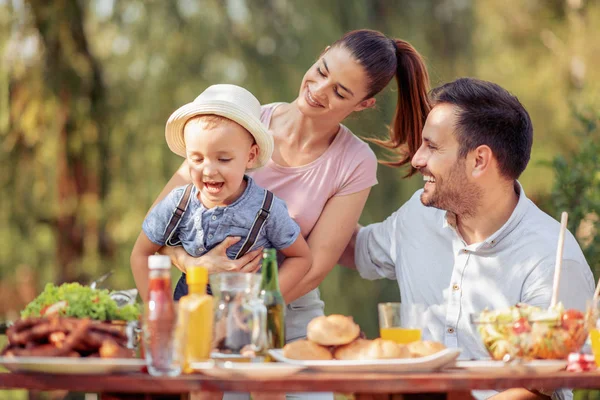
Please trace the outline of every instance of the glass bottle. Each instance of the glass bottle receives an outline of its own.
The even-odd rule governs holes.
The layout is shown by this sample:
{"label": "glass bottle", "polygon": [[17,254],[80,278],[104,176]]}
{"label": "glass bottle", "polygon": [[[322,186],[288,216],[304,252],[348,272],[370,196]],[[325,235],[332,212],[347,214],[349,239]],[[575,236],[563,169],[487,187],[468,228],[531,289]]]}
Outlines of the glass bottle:
{"label": "glass bottle", "polygon": [[263,252],[261,292],[261,297],[267,310],[267,338],[268,348],[273,349],[283,348],[285,344],[285,313],[286,305],[280,290],[278,275],[278,266],[276,253],[275,249],[264,249]]}
{"label": "glass bottle", "polygon": [[170,274],[171,262],[169,256],[153,255],[148,257],[149,277],[149,293],[145,307],[143,329],[146,362],[149,373],[155,376],[176,376],[181,372],[175,347],[175,340],[174,336],[177,317],[174,303],[172,299]]}
{"label": "glass bottle", "polygon": [[208,269],[201,267],[195,266],[193,267],[188,267],[186,273],[186,282],[188,286],[188,294],[180,298],[178,307],[179,313],[179,319],[177,333],[177,340],[181,345],[181,360],[184,373],[193,373],[192,363],[204,362],[210,359],[213,331],[213,296],[206,294],[208,279]]}

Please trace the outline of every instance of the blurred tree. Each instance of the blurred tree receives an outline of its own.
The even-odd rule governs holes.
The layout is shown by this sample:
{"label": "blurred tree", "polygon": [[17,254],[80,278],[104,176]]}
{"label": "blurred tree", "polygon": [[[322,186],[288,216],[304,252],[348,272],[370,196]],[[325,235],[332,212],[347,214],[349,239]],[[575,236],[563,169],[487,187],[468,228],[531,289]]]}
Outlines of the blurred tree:
{"label": "blurred tree", "polygon": [[32,30],[27,32],[27,40],[32,40],[35,53],[30,56],[39,62],[24,66],[20,73],[13,75],[10,84],[11,119],[6,145],[10,147],[10,179],[4,189],[13,195],[9,198],[14,213],[10,216],[18,228],[23,248],[35,252],[35,231],[43,226],[56,242],[55,260],[51,263],[57,266],[57,281],[77,280],[84,255],[98,253],[100,238],[109,239],[101,235],[102,225],[99,207],[109,182],[101,166],[101,160],[105,158],[108,149],[102,128],[104,87],[100,75],[99,66],[89,51],[83,25],[84,20],[79,2],[72,0],[50,2],[31,0],[24,3],[23,24],[30,22]]}
{"label": "blurred tree", "polygon": [[550,164],[554,168],[555,180],[550,196],[552,215],[556,218],[563,211],[568,211],[569,215],[568,228],[577,238],[592,269],[597,277],[600,269],[600,114],[596,110],[585,113],[578,112],[574,114],[582,127],[576,132],[580,140],[578,147],[567,155],[557,155]]}
{"label": "blurred tree", "polygon": [[[109,286],[122,289],[133,284],[129,266],[129,254],[148,208],[182,160],[170,152],[164,142],[164,123],[175,108],[194,99],[208,85],[219,82],[244,85],[264,103],[294,100],[303,75],[325,48],[348,30],[369,27],[409,41],[426,57],[434,86],[461,75],[472,75],[495,81],[519,95],[531,114],[536,130],[533,163],[523,178],[529,197],[549,192],[552,182],[552,170],[539,168],[536,161],[550,158],[557,152],[576,148],[578,139],[572,135],[573,117],[567,113],[568,102],[594,104],[594,93],[598,93],[598,72],[584,66],[597,64],[600,51],[600,7],[597,2],[544,0],[517,1],[495,0],[476,2],[461,0],[342,0],[297,2],[289,0],[175,0],[171,1],[59,0],[52,2],[18,0],[0,3],[0,138],[0,241],[0,277],[11,278],[18,264],[34,267],[41,275],[40,284],[116,269]],[[321,285],[327,311],[353,315],[371,337],[377,334],[376,303],[400,298],[395,281],[365,282],[354,272],[337,267]],[[423,184],[417,177],[402,181],[402,171],[380,166],[378,173],[379,185],[374,187],[360,222],[365,224],[384,220]],[[360,137],[382,136],[393,114],[396,94],[395,83],[378,96],[377,107],[352,116],[344,123]],[[380,158],[387,155],[374,148]]]}
{"label": "blurred tree", "polygon": [[600,2],[580,0],[551,0],[510,1],[508,8],[506,0],[491,0],[473,3],[476,24],[473,33],[473,63],[476,77],[496,82],[516,94],[530,113],[533,123],[535,135],[531,161],[528,168],[520,179],[528,194],[534,195],[549,192],[552,185],[552,176],[540,163],[565,150],[574,150],[579,143],[572,126],[575,122],[570,110],[570,104],[582,107],[597,107],[600,99],[600,69],[590,67],[600,63]]}

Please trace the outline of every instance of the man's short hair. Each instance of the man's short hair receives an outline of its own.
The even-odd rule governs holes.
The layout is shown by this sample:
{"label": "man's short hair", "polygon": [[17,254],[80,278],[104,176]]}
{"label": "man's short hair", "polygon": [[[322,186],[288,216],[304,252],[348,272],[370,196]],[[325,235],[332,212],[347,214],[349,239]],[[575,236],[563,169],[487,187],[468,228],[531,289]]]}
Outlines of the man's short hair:
{"label": "man's short hair", "polygon": [[498,162],[501,175],[513,180],[518,178],[525,169],[530,159],[533,137],[533,129],[530,116],[518,99],[500,86],[491,82],[470,78],[461,78],[432,90],[430,96],[433,106],[444,103],[454,105],[458,110],[458,115],[455,132],[456,138],[459,144],[459,157],[464,158],[471,151],[482,145],[489,146]]}

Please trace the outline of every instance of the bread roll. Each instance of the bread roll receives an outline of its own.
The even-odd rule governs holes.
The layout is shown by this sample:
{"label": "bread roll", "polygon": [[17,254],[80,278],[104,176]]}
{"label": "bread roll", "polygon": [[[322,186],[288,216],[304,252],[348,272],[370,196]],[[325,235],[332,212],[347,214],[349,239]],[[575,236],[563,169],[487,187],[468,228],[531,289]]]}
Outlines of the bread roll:
{"label": "bread roll", "polygon": [[341,315],[331,315],[329,316],[322,316],[314,318],[307,326],[307,336],[309,340],[324,346],[331,346],[344,345],[349,343],[356,339],[360,333],[360,327],[353,321],[352,317],[348,317]]}
{"label": "bread roll", "polygon": [[408,344],[408,348],[413,358],[414,357],[422,357],[434,354],[445,349],[446,348],[442,343],[433,341],[416,341]]}
{"label": "bread roll", "polygon": [[308,340],[299,340],[285,345],[283,349],[283,355],[287,358],[299,360],[330,360],[333,358],[331,352],[326,348]]}
{"label": "bread roll", "polygon": [[341,360],[365,360],[386,359],[409,358],[411,356],[407,346],[387,340],[379,339],[372,340],[358,339],[351,343],[337,348],[334,353],[334,358]]}

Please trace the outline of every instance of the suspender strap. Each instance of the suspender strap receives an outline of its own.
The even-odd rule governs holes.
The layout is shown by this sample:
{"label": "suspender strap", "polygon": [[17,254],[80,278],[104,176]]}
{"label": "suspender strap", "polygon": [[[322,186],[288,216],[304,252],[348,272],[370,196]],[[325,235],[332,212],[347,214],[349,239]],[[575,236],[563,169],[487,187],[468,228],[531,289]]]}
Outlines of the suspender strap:
{"label": "suspender strap", "polygon": [[173,236],[180,222],[183,215],[187,209],[191,198],[191,194],[193,185],[188,183],[182,196],[179,203],[175,209],[168,224],[163,237],[166,237],[165,244],[168,246],[178,246],[181,242],[177,238],[173,241]]}
{"label": "suspender strap", "polygon": [[264,225],[270,214],[271,209],[273,200],[273,195],[271,191],[265,190],[265,194],[261,208],[258,212],[256,216],[253,224],[250,230],[249,234],[241,248],[237,254],[235,258],[238,259],[247,253],[251,249],[255,242],[261,230]]}

